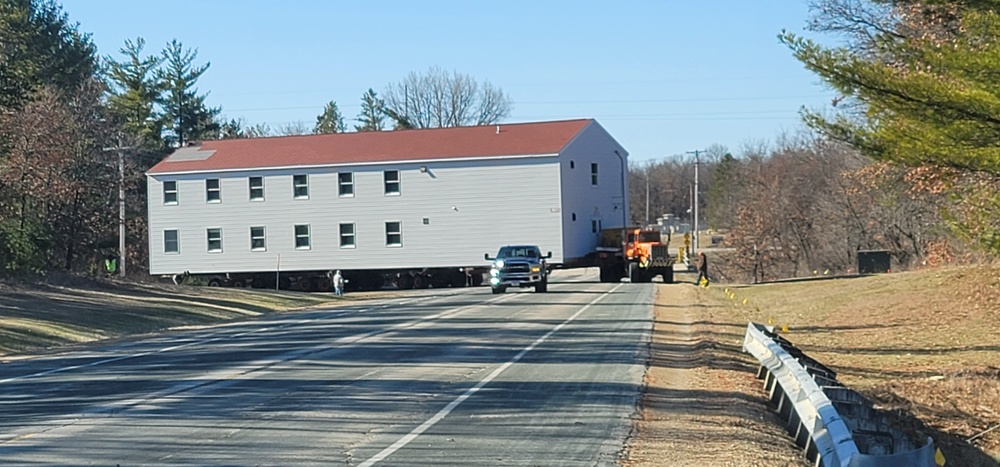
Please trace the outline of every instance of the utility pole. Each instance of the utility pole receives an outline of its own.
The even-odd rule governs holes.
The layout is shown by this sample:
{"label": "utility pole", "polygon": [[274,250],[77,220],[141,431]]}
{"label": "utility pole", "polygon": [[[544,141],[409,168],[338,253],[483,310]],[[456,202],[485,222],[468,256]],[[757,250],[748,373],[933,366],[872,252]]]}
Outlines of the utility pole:
{"label": "utility pole", "polygon": [[699,251],[698,231],[699,227],[698,218],[698,202],[699,180],[699,154],[704,151],[698,150],[687,153],[695,155],[694,178],[694,184],[692,200],[693,208],[693,243],[694,251]]}
{"label": "utility pole", "polygon": [[119,259],[118,268],[119,276],[125,278],[125,202],[124,179],[124,158],[120,138],[117,144],[118,164],[119,186]]}
{"label": "utility pole", "polygon": [[644,228],[648,228],[650,224],[650,204],[649,206],[650,198],[650,183],[648,173],[645,176],[646,185],[645,218],[645,224]]}
{"label": "utility pole", "polygon": [[125,227],[125,198],[124,175],[124,150],[131,150],[135,147],[122,147],[121,142],[121,136],[119,136],[115,147],[102,148],[103,151],[116,151],[118,159],[118,179],[119,191],[118,195],[119,213],[119,235],[118,258],[118,275],[124,279],[126,273],[125,258],[125,238],[126,234]]}

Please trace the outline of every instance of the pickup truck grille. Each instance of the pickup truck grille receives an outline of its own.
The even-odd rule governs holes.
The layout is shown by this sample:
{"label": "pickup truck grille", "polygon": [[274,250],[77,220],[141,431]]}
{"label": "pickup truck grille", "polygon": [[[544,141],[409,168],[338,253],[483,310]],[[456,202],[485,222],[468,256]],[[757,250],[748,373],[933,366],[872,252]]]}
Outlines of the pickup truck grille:
{"label": "pickup truck grille", "polygon": [[526,273],[530,272],[530,266],[527,264],[508,264],[504,266],[502,271],[505,273]]}

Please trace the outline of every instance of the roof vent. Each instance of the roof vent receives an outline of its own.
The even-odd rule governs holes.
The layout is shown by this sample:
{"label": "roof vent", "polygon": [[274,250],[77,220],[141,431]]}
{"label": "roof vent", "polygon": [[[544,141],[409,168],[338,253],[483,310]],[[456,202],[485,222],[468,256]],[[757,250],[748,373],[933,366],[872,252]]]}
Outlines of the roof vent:
{"label": "roof vent", "polygon": [[500,125],[496,125],[496,134],[500,135],[499,134],[501,133],[501,129]]}

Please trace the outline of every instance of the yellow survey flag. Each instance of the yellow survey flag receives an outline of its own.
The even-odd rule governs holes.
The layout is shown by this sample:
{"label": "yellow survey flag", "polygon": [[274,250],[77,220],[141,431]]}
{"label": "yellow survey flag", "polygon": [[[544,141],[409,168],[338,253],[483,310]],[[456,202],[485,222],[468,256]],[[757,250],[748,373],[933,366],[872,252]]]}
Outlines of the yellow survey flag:
{"label": "yellow survey flag", "polygon": [[946,460],[941,450],[939,448],[936,450],[935,457],[935,461],[938,466],[943,466],[946,464]]}

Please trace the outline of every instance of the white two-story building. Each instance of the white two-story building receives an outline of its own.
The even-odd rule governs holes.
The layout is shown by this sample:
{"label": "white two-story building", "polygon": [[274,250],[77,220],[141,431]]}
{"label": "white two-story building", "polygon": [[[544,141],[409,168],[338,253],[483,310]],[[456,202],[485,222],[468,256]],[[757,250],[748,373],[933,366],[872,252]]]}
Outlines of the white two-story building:
{"label": "white two-story building", "polygon": [[487,266],[483,256],[506,244],[535,244],[553,253],[552,263],[559,264],[587,255],[595,249],[602,229],[623,226],[627,217],[626,185],[627,153],[595,119],[467,127],[207,141],[179,149],[148,171],[150,273],[154,275],[248,273],[333,270],[398,272]]}

